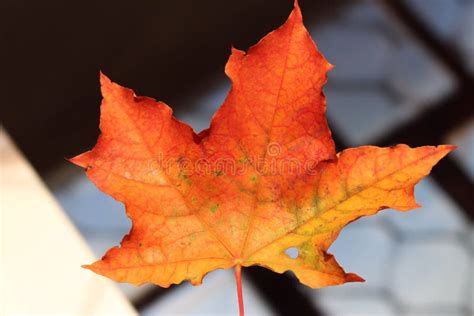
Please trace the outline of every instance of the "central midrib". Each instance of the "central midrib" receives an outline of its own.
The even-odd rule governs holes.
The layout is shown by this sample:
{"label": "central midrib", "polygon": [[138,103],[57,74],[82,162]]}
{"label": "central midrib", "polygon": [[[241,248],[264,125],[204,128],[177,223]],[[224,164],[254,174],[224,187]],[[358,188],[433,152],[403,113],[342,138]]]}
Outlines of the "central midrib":
{"label": "central midrib", "polygon": [[[284,80],[286,74],[287,66],[291,45],[293,38],[293,34],[296,23],[293,22],[290,38],[288,42],[288,46],[282,75],[275,104],[275,108],[273,113],[271,122],[269,130],[267,134],[267,141],[265,147],[264,145],[263,161],[265,161],[268,152],[268,148],[267,148],[271,141],[271,135],[276,114],[279,105],[279,101]],[[257,201],[258,193],[260,189],[260,181],[258,181],[254,196],[253,206],[251,209],[251,213],[249,217],[247,226],[248,226],[246,235],[239,254],[237,257],[240,260],[247,244],[252,227],[253,220],[255,216],[255,212]]]}

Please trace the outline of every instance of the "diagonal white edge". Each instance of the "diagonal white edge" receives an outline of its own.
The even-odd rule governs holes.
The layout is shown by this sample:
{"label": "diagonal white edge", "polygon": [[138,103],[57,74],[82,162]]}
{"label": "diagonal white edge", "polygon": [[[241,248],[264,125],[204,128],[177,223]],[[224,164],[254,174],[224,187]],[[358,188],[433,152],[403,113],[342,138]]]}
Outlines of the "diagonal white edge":
{"label": "diagonal white edge", "polygon": [[92,263],[95,259],[85,242],[33,169],[16,148],[5,131],[0,126],[0,248],[0,315],[22,314],[27,315],[50,314],[85,315],[136,315],[137,313],[125,297],[112,282],[87,270],[81,268],[81,264]]}

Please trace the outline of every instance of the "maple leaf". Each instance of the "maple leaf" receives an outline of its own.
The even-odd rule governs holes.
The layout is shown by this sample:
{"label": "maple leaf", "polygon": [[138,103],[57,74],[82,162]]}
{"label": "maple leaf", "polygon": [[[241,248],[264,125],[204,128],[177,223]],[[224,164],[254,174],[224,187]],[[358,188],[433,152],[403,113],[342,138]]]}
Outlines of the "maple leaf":
{"label": "maple leaf", "polygon": [[[406,145],[384,148],[368,146],[345,150],[337,155],[325,117],[325,99],[322,88],[332,67],[319,52],[303,24],[300,10],[297,3],[285,24],[267,35],[247,52],[233,49],[225,70],[232,82],[232,88],[223,104],[213,117],[210,128],[196,135],[190,126],[173,118],[171,108],[150,98],[136,96],[132,90],[120,86],[101,74],[102,103],[100,124],[101,134],[94,149],[72,159],[74,163],[86,168],[88,177],[103,191],[125,204],[133,228],[118,247],[111,248],[101,260],[84,267],[118,281],[139,284],[149,282],[165,287],[188,280],[195,285],[200,284],[204,275],[215,269],[236,267],[237,278],[240,283],[240,267],[259,265],[280,273],[291,270],[302,284],[315,288],[364,280],[355,274],[345,272],[327,251],[345,225],[363,216],[372,215],[385,208],[406,211],[418,207],[413,192],[415,184],[430,172],[431,168],[455,146],[448,146],[410,148]],[[298,248],[298,255],[295,259],[286,254],[288,248]]]}

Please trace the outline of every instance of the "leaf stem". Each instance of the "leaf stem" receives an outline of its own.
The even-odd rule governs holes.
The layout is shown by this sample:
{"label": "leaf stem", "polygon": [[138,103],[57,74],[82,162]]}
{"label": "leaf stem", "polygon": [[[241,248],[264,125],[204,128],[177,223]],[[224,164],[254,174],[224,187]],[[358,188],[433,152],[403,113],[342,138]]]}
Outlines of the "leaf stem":
{"label": "leaf stem", "polygon": [[236,265],[235,268],[235,278],[237,287],[237,291],[239,307],[239,316],[244,316],[244,307],[242,289],[241,271],[241,267],[240,265]]}

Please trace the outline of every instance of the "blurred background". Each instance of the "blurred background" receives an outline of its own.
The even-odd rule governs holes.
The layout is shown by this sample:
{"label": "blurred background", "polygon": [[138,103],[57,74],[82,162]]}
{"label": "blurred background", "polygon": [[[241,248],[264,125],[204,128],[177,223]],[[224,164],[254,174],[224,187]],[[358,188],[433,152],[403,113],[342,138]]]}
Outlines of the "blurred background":
{"label": "blurred background", "polygon": [[[474,0],[329,1],[325,0],[300,0],[305,24],[322,52],[335,67],[326,86],[329,123],[339,149],[366,144],[385,146],[402,142],[412,146],[451,143],[461,147],[440,163],[429,177],[417,187],[417,199],[424,207],[406,214],[387,210],[374,217],[362,219],[348,226],[330,249],[346,271],[354,271],[366,279],[366,283],[313,290],[297,283],[290,273],[281,276],[259,267],[244,269],[244,296],[248,315],[473,315],[474,281],[473,179],[474,175]],[[206,128],[212,115],[222,102],[230,86],[223,70],[232,45],[245,50],[285,21],[293,6],[290,0],[266,1],[262,0],[228,1],[211,0],[143,1],[46,1],[2,0],[0,6],[2,125],[39,174],[99,258],[110,246],[118,244],[131,227],[121,205],[102,193],[87,180],[82,170],[63,159],[90,149],[97,140],[100,98],[98,74],[100,69],[114,81],[131,88],[139,95],[151,96],[172,106],[177,117],[193,126],[196,132]],[[232,271],[217,271],[207,276],[199,288],[184,284],[166,289],[150,286],[137,287],[118,285],[139,312],[146,314],[234,314],[238,312]]]}

